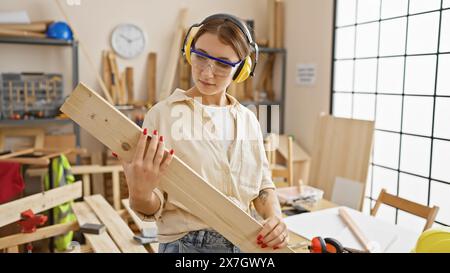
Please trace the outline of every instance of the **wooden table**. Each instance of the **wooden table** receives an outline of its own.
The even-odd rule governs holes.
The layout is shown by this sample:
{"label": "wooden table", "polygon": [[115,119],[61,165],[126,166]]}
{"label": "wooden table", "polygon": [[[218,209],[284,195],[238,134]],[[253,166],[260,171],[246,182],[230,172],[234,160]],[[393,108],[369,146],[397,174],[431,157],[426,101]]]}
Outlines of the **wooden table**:
{"label": "wooden table", "polygon": [[[307,246],[301,246],[298,244],[301,244],[309,241],[309,240],[290,231],[289,232],[289,244],[293,250],[299,253],[309,253]],[[330,208],[331,208],[339,206],[325,199],[322,199],[313,205],[302,205],[303,207],[312,212]]]}

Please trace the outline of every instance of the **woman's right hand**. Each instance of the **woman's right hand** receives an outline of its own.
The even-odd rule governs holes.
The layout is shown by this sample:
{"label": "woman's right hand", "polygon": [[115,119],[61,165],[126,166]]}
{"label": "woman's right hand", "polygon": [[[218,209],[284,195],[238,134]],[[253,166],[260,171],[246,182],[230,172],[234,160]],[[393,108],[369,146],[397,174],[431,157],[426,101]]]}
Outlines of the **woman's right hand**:
{"label": "woman's right hand", "polygon": [[[138,142],[135,152],[135,154],[131,162],[126,162],[119,158],[123,167],[127,182],[130,198],[147,199],[151,197],[153,191],[159,184],[161,177],[167,169],[173,157],[174,152],[173,148],[165,157],[164,153],[165,148],[163,136],[158,136],[158,131],[154,129],[146,154],[145,153],[145,148],[147,140],[147,129],[145,128]],[[118,156],[113,153],[114,156]]]}

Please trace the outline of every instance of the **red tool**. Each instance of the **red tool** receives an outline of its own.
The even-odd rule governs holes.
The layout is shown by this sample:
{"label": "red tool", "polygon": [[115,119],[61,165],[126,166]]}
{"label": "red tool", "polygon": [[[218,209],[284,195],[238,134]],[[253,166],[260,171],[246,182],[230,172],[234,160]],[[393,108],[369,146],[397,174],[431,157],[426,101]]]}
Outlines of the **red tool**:
{"label": "red tool", "polygon": [[326,238],[324,239],[320,237],[315,237],[311,240],[311,244],[308,247],[311,253],[366,253],[366,251],[362,251],[345,247],[343,247],[341,243],[335,239],[331,238]]}
{"label": "red tool", "polygon": [[21,213],[21,220],[19,221],[19,225],[20,225],[22,229],[21,233],[31,233],[36,231],[36,227],[45,224],[48,218],[47,216],[43,215],[36,215],[31,211],[33,210],[29,209]]}

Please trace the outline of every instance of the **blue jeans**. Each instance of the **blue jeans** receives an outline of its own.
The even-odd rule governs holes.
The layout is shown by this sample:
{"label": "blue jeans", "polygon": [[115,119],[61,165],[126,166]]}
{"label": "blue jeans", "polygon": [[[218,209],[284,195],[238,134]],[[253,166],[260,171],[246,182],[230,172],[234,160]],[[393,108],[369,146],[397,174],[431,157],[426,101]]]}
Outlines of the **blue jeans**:
{"label": "blue jeans", "polygon": [[229,241],[221,235],[213,230],[199,230],[190,232],[183,237],[175,241],[167,243],[160,243],[158,252],[161,253],[240,253],[240,250]]}

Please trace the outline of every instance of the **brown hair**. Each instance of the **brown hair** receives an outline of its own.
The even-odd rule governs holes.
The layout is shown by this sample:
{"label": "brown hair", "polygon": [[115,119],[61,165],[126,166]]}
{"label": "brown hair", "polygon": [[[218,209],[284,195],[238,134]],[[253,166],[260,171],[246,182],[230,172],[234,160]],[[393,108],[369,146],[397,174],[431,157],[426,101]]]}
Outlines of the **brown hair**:
{"label": "brown hair", "polygon": [[251,50],[245,35],[237,25],[233,22],[229,20],[221,18],[214,18],[204,23],[195,35],[192,44],[194,47],[198,38],[205,33],[209,33],[216,34],[221,42],[228,45],[232,46],[241,61],[250,54]]}

